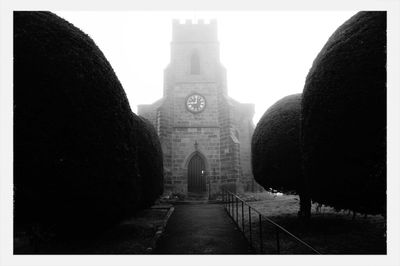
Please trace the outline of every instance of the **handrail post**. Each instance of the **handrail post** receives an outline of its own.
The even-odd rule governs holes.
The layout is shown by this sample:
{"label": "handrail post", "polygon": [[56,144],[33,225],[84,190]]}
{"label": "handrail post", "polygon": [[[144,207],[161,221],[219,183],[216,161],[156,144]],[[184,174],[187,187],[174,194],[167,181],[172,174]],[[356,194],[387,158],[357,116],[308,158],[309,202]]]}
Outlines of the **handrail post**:
{"label": "handrail post", "polygon": [[241,213],[242,220],[242,226],[243,234],[245,230],[244,223],[244,202],[242,201],[241,200],[242,206],[241,205],[242,209],[241,207],[242,215]]}
{"label": "handrail post", "polygon": [[235,202],[236,204],[236,199],[234,195],[232,199],[233,205],[233,214],[232,212],[233,216],[235,222],[236,221],[235,219],[235,215],[236,209],[235,211],[236,206]]}
{"label": "handrail post", "polygon": [[252,207],[248,206],[248,209],[249,213],[248,211],[249,217],[249,236],[250,244],[252,247],[252,229],[251,214],[251,208]]}
{"label": "handrail post", "polygon": [[227,203],[228,205],[227,200],[227,193],[228,192],[224,191],[224,195],[225,207],[227,210]]}
{"label": "handrail post", "polygon": [[230,194],[230,200],[231,208],[230,215],[233,216],[233,196],[234,195]]}
{"label": "handrail post", "polygon": [[263,243],[262,228],[262,218],[260,213],[259,216],[259,229],[260,245],[260,253],[263,253]]}
{"label": "handrail post", "polygon": [[228,191],[227,194],[227,198],[228,210],[229,215],[230,213],[230,195]]}
{"label": "handrail post", "polygon": [[233,216],[233,196],[234,195],[230,194],[230,204],[231,206],[230,215]]}
{"label": "handrail post", "polygon": [[231,212],[231,194],[230,196],[229,191],[227,195],[228,197],[228,209],[230,215]]}
{"label": "handrail post", "polygon": [[226,205],[227,207],[226,202],[226,192],[227,191],[223,190],[223,201],[225,209],[226,209]]}
{"label": "handrail post", "polygon": [[225,196],[226,204],[227,211],[228,209],[228,204],[229,206],[228,198],[228,194],[226,190],[225,194],[226,192]]}
{"label": "handrail post", "polygon": [[277,254],[280,254],[280,247],[279,234],[279,230],[277,227],[276,231],[276,235],[277,247]]}
{"label": "handrail post", "polygon": [[225,208],[227,209],[228,204],[227,197],[227,193],[225,190],[224,192],[225,196],[224,194],[225,198],[224,197],[225,200]]}
{"label": "handrail post", "polygon": [[228,191],[227,193],[227,202],[228,212],[230,215],[230,195]]}
{"label": "handrail post", "polygon": [[238,199],[236,196],[236,222],[239,227],[238,213]]}

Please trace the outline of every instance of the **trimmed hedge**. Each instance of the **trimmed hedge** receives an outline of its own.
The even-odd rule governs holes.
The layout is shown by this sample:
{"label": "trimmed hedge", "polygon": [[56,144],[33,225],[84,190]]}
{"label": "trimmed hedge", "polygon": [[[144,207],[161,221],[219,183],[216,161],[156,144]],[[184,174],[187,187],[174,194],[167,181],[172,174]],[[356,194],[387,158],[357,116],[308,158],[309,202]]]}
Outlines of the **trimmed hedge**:
{"label": "trimmed hedge", "polygon": [[71,236],[78,233],[98,230],[131,214],[141,207],[142,189],[137,156],[137,135],[143,131],[135,126],[142,122],[136,115],[132,114],[126,95],[111,66],[92,39],[68,22],[49,12],[14,12],[14,172],[15,204],[15,225],[19,225],[35,223],[52,231]]}
{"label": "trimmed hedge", "polygon": [[143,197],[141,201],[141,205],[143,208],[147,208],[154,204],[155,200],[161,196],[163,192],[163,155],[160,142],[154,126],[146,119],[140,116],[139,115],[138,124],[138,130],[137,134],[138,142],[137,148],[138,156],[139,172],[142,178],[143,190],[142,188]]}
{"label": "trimmed hedge", "polygon": [[266,189],[273,189],[282,192],[304,194],[304,184],[301,172],[300,137],[300,126],[301,94],[294,94],[283,98],[270,107],[264,114],[256,126],[252,139],[252,162],[253,174],[256,181]]}
{"label": "trimmed hedge", "polygon": [[302,108],[302,148],[305,173],[309,180],[312,199],[321,203],[333,206],[338,209],[351,209],[362,213],[381,214],[386,214],[386,12],[359,12],[336,30],[317,56],[307,77],[303,93]]}

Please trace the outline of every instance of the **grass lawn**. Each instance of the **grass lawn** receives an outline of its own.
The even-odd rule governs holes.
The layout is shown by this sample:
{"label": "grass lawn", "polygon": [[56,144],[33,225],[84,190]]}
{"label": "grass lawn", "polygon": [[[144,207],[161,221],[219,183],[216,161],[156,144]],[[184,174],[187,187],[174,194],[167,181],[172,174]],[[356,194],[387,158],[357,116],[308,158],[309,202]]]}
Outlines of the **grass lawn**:
{"label": "grass lawn", "polygon": [[[386,221],[382,216],[378,215],[374,216],[370,215],[366,216],[357,213],[353,220],[353,214],[346,211],[336,212],[332,207],[322,206],[317,213],[317,204],[312,204],[312,217],[308,224],[303,223],[298,219],[297,214],[299,207],[299,201],[298,196],[292,195],[277,195],[267,192],[260,193],[248,193],[242,196],[250,205],[275,222],[282,226],[290,232],[313,247],[321,253],[326,254],[386,254]],[[283,233],[279,233],[280,247],[280,253],[285,254],[313,254],[310,250],[292,239]],[[263,220],[262,224],[263,248],[265,253],[272,254],[277,252],[276,237],[276,231],[274,226],[270,225],[267,221]],[[259,215],[255,212],[251,212],[252,232],[252,239],[255,247],[259,249],[260,245]],[[244,220],[245,235],[250,239],[249,222],[249,214],[248,207],[244,206],[244,215],[242,221],[241,204],[239,204],[238,213],[239,224],[241,227]],[[236,209],[234,209],[234,215],[236,218]]]}
{"label": "grass lawn", "polygon": [[42,241],[35,247],[29,239],[29,235],[23,231],[16,232],[14,239],[14,254],[149,254],[152,250],[148,248],[154,245],[153,241],[156,233],[163,224],[169,210],[169,206],[159,206],[159,207],[144,210],[138,213],[133,217],[122,222],[106,231],[91,239],[82,239],[59,242],[49,241]]}

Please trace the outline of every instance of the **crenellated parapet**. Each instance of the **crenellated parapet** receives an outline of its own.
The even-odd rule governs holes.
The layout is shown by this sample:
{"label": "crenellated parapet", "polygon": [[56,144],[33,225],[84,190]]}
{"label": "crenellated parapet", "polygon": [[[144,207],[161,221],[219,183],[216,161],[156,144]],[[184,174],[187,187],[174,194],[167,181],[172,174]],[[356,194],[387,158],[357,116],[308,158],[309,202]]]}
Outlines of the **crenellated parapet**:
{"label": "crenellated parapet", "polygon": [[173,32],[172,41],[175,42],[218,42],[217,35],[217,21],[214,19],[210,20],[208,23],[203,20],[194,21],[192,20],[187,20],[183,23],[176,19],[172,22],[173,28],[172,34]]}

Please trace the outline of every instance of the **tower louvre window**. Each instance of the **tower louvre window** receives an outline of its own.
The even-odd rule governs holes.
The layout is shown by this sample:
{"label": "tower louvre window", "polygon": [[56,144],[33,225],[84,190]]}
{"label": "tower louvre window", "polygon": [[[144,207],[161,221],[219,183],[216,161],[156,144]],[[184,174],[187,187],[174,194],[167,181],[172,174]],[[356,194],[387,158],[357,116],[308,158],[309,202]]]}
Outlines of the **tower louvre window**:
{"label": "tower louvre window", "polygon": [[200,74],[200,63],[199,56],[197,51],[194,51],[191,56],[191,69],[190,73],[193,75]]}

